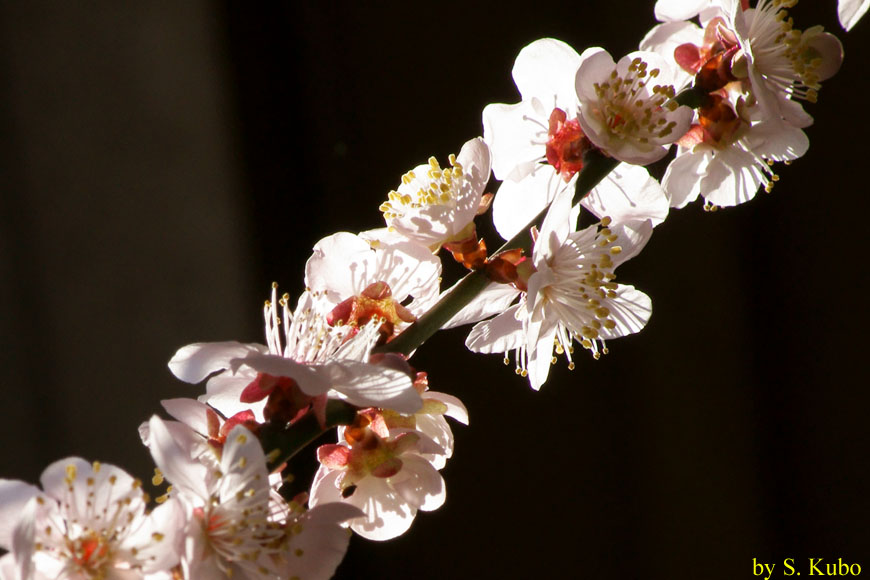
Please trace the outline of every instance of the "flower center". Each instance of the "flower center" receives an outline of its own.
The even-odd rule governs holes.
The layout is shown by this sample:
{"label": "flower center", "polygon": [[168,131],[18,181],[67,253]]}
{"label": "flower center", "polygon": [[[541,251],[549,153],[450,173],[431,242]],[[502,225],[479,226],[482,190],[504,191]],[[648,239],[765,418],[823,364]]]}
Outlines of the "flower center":
{"label": "flower center", "polygon": [[465,179],[462,165],[456,161],[456,156],[452,153],[449,157],[450,168],[442,168],[435,157],[430,157],[428,161],[429,167],[424,176],[418,176],[414,170],[408,172],[402,176],[402,184],[398,191],[393,190],[388,193],[388,200],[380,205],[380,209],[386,220],[395,219],[403,217],[407,209],[419,209],[427,206],[438,205],[449,205],[454,203],[455,198],[464,185]]}
{"label": "flower center", "polygon": [[68,547],[71,555],[71,560],[80,570],[93,578],[105,578],[105,566],[112,560],[109,543],[107,539],[93,531],[89,531],[85,534],[74,540],[69,541]]}
{"label": "flower center", "polygon": [[748,32],[748,46],[742,48],[752,55],[754,65],[758,71],[772,87],[795,98],[816,102],[820,86],[818,70],[824,63],[824,56],[814,45],[814,41],[824,34],[821,27],[813,27],[804,32],[793,28],[793,19],[789,17],[786,9],[796,6],[799,0],[761,0],[755,10]]}
{"label": "flower center", "polygon": [[549,118],[548,139],[546,146],[546,160],[567,183],[583,166],[583,153],[589,145],[589,141],[583,133],[579,123],[576,119],[567,120],[567,114],[559,108],[554,108]]}
{"label": "flower center", "polygon": [[414,315],[392,297],[391,289],[387,283],[381,281],[369,285],[360,295],[349,298],[337,305],[327,316],[327,322],[331,325],[341,326],[346,325],[356,328],[364,326],[373,320],[381,320],[380,330],[386,339],[392,337],[396,326],[402,322],[412,322],[417,319]]}
{"label": "flower center", "polygon": [[676,122],[667,120],[665,116],[666,110],[670,112],[675,111],[679,104],[672,100],[675,95],[675,89],[670,85],[655,85],[652,89],[652,98],[644,99],[644,89],[650,80],[659,76],[660,69],[647,70],[648,64],[638,57],[632,60],[624,77],[614,70],[611,74],[609,81],[594,84],[596,94],[599,99],[599,108],[595,111],[599,118],[609,129],[609,133],[618,139],[629,140],[644,144],[657,142],[668,137],[676,126]]}

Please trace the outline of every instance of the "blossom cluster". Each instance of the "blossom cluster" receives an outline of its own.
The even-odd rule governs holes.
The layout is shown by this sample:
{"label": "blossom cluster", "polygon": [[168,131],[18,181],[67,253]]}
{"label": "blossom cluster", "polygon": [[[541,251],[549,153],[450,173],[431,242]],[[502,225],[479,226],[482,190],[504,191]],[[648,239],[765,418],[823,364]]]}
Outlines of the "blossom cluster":
{"label": "blossom cluster", "polygon": [[[617,282],[616,268],[640,253],[670,212],[703,197],[706,210],[744,203],[779,180],[773,165],[803,157],[809,145],[805,130],[813,121],[801,102],[816,103],[822,83],[836,73],[843,59],[841,42],[818,26],[799,31],[786,11],[798,0],[761,0],[752,8],[746,0],[659,0],[654,7],[659,22],[630,54],[615,58],[599,47],[578,51],[555,38],[538,39],[519,51],[512,72],[521,100],[513,104],[489,104],[482,112],[483,136],[470,139],[443,163],[433,157],[403,174],[379,207],[385,221],[369,231],[335,233],[316,243],[304,269],[304,290],[295,303],[274,284],[263,308],[264,343],[210,342],[185,345],[168,363],[179,380],[204,387],[198,397],[162,401],[168,420],[154,415],[138,429],[156,464],[153,486],[170,485],[152,502],[139,481],[118,467],[70,456],[46,468],[38,486],[0,479],[0,546],[10,552],[0,559],[0,578],[326,578],[333,574],[353,533],[371,540],[390,540],[408,531],[418,512],[438,509],[447,498],[442,470],[455,449],[450,419],[468,425],[468,411],[456,396],[429,389],[429,374],[412,363],[414,350],[439,329],[470,325],[465,345],[475,353],[497,353],[538,391],[561,355],[574,370],[577,344],[595,360],[608,353],[610,340],[640,332],[651,318],[652,299],[632,285]],[[504,244],[493,254],[479,237],[475,220],[489,213]],[[448,255],[471,272],[454,286],[442,289],[442,261]],[[839,15],[845,28],[853,27],[870,2],[842,1]],[[316,443],[317,473],[301,473],[293,458]],[[670,158],[660,182],[644,166]]]}

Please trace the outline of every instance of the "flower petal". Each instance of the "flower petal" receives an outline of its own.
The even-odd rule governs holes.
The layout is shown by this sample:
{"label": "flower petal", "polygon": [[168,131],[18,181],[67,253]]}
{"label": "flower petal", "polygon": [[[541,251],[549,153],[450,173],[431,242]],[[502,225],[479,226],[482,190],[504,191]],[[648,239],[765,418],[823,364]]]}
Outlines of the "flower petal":
{"label": "flower petal", "polygon": [[466,340],[466,347],[474,352],[485,353],[504,353],[521,347],[523,338],[523,330],[521,322],[517,320],[515,315],[520,305],[515,305],[505,311],[501,314],[489,320],[479,323],[473,327]]}
{"label": "flower petal", "polygon": [[229,368],[231,359],[243,358],[251,353],[266,352],[266,346],[254,344],[245,344],[234,341],[198,343],[188,345],[179,349],[169,362],[169,368],[176,377],[183,381],[195,384],[200,382],[213,373]]}
{"label": "flower petal", "polygon": [[39,488],[23,481],[0,479],[0,547],[11,551],[13,530],[20,517],[21,511],[30,500],[41,493]]}
{"label": "flower petal", "polygon": [[173,485],[184,493],[195,496],[204,502],[209,500],[210,494],[206,483],[207,475],[207,469],[205,465],[191,461],[189,451],[181,446],[171,434],[164,421],[155,415],[149,421],[150,442],[149,449],[156,464],[163,474]]}
{"label": "flower petal", "polygon": [[[452,318],[442,326],[442,330],[476,322],[496,315],[506,310],[519,294],[519,290],[510,285],[493,282],[488,285]],[[444,293],[450,293],[450,289]]]}
{"label": "flower petal", "polygon": [[840,0],[838,7],[838,18],[843,28],[848,31],[851,30],[860,19],[867,11],[870,6],[870,0]]}
{"label": "flower petal", "polygon": [[512,76],[524,100],[530,100],[535,97],[543,100],[545,104],[555,106],[555,101],[566,104],[575,102],[573,87],[574,75],[581,62],[581,57],[572,47],[561,41],[551,38],[544,38],[535,41],[523,48],[518,55],[512,71]]}

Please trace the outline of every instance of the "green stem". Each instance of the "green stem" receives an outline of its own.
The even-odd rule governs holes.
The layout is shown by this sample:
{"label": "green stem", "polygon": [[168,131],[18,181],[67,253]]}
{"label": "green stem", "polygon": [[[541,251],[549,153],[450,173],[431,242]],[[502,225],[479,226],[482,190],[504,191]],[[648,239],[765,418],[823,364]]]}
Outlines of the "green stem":
{"label": "green stem", "polygon": [[326,418],[325,425],[321,425],[314,413],[310,412],[291,425],[287,426],[267,422],[260,430],[259,437],[264,451],[267,456],[269,469],[273,470],[285,462],[290,460],[293,456],[328,430],[339,425],[351,424],[356,417],[357,407],[342,401],[330,399],[326,405]]}
{"label": "green stem", "polygon": [[[484,271],[480,270],[467,274],[452,291],[444,296],[426,313],[389,343],[376,348],[374,352],[395,352],[408,355],[412,352],[437,331],[464,307],[490,283]],[[601,153],[597,150],[593,150],[584,155],[584,164],[575,185],[575,199],[581,199],[618,165],[618,161]],[[522,248],[528,253],[531,247],[531,238],[530,231],[533,226],[539,226],[547,212],[548,207],[543,210],[524,228],[515,236],[500,247],[495,253],[514,248]]]}
{"label": "green stem", "polygon": [[708,94],[702,90],[695,87],[688,87],[674,97],[674,101],[681,105],[689,106],[691,108],[696,109],[700,107],[708,97]]}

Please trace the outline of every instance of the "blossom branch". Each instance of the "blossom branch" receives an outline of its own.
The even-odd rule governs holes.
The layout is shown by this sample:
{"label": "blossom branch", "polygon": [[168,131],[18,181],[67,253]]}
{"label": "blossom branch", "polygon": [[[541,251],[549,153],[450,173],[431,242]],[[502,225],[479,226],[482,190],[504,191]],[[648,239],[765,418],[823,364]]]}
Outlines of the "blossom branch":
{"label": "blossom branch", "polygon": [[309,413],[290,425],[282,425],[273,421],[266,424],[260,429],[258,434],[267,458],[269,470],[273,470],[289,460],[327,431],[337,426],[351,424],[356,416],[357,407],[343,401],[331,399],[326,402],[325,421],[321,424],[315,413]]}
{"label": "blossom branch", "polygon": [[[408,355],[441,328],[488,285],[490,281],[483,270],[477,270],[465,276],[456,287],[416,321],[390,342],[374,349],[375,352],[395,352]],[[579,201],[618,165],[618,160],[607,156],[594,148],[584,155],[583,169],[579,172],[575,187],[575,201]],[[528,252],[532,241],[530,231],[533,226],[540,225],[549,208],[548,205],[522,230],[498,249],[496,253],[513,248],[521,248]]]}

